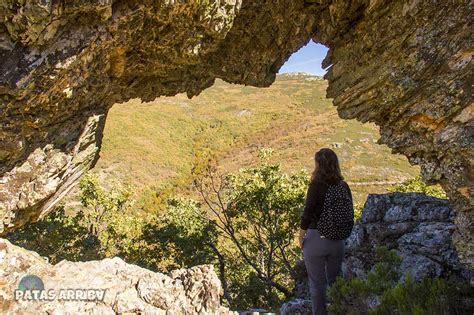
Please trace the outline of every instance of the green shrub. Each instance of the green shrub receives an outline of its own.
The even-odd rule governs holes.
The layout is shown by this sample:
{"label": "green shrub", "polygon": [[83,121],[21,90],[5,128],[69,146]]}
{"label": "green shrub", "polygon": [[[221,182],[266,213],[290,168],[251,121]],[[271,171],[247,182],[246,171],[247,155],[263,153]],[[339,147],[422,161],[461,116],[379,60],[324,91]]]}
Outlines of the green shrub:
{"label": "green shrub", "polygon": [[389,251],[384,247],[378,247],[376,251],[375,259],[376,263],[365,279],[356,278],[346,279],[339,277],[332,287],[328,291],[328,296],[331,303],[328,309],[334,314],[362,314],[385,315],[397,314],[404,315],[428,315],[461,314],[472,314],[472,309],[468,310],[463,301],[472,294],[472,289],[466,284],[453,283],[441,278],[434,279],[427,277],[420,282],[414,282],[410,272],[403,282],[398,282],[400,274],[396,271],[401,261],[394,251]]}
{"label": "green shrub", "polygon": [[79,184],[81,205],[73,209],[67,209],[62,205],[38,222],[26,226],[6,236],[13,242],[28,249],[36,251],[41,255],[48,257],[52,263],[56,263],[63,259],[74,261],[101,259],[106,257],[123,256],[135,246],[134,238],[141,234],[142,218],[135,215],[131,208],[132,204],[130,197],[130,188],[113,183],[108,191],[101,186],[96,175],[89,173],[82,177]]}
{"label": "green shrub", "polygon": [[367,279],[354,278],[347,280],[339,276],[333,285],[328,289],[328,297],[331,302],[328,310],[335,314],[366,314],[369,312],[368,303],[369,299],[373,299],[387,289],[394,286],[399,276],[397,270],[401,260],[394,251],[390,251],[385,247],[377,247],[375,250],[375,264],[373,268],[367,275]]}
{"label": "green shrub", "polygon": [[176,196],[171,196],[167,201],[166,209],[154,216],[152,221],[143,227],[143,232],[139,239],[144,243],[148,245],[137,253],[141,260],[136,263],[153,270],[168,271],[179,268],[189,267],[201,264],[214,263],[214,257],[208,242],[216,240],[216,231],[202,218],[200,204],[192,199]]}
{"label": "green shrub", "polygon": [[64,259],[74,261],[88,259],[94,251],[86,240],[87,231],[87,227],[81,224],[83,218],[82,213],[72,216],[65,215],[65,210],[63,204],[54,211],[40,221],[24,226],[17,230],[7,235],[7,237],[12,243],[36,252],[42,256],[48,257],[51,263],[56,263]]}
{"label": "green shrub", "polygon": [[430,186],[422,181],[421,176],[416,177],[408,180],[402,183],[388,188],[388,191],[395,192],[420,192],[434,197],[443,199],[447,198],[446,194],[442,188],[438,185],[434,185]]}
{"label": "green shrub", "polygon": [[379,304],[372,313],[375,315],[392,314],[409,315],[434,315],[453,314],[457,303],[453,303],[456,299],[456,291],[455,286],[450,285],[446,280],[440,278],[434,279],[427,277],[418,283],[414,282],[410,274],[408,274],[406,281],[384,291]]}

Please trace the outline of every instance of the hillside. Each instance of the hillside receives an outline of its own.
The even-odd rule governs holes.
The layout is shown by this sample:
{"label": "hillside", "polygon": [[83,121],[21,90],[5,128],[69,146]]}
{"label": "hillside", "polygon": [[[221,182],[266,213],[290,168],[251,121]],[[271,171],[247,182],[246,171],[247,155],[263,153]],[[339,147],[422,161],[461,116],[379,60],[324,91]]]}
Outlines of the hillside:
{"label": "hillside", "polygon": [[195,152],[208,146],[218,154],[222,168],[230,171],[253,164],[257,159],[256,150],[261,147],[271,147],[275,149],[274,160],[282,163],[284,169],[290,171],[305,168],[309,171],[314,167],[313,155],[318,148],[326,146],[334,149],[339,155],[344,175],[348,181],[361,183],[352,187],[357,200],[362,202],[368,192],[383,192],[388,182],[397,182],[415,176],[418,172],[418,168],[410,166],[405,157],[391,154],[388,147],[376,144],[378,129],[374,124],[362,124],[356,121],[340,119],[330,100],[325,98],[326,81],[318,77],[302,74],[278,75],[276,82],[270,88],[258,88],[229,84],[219,80],[210,88],[197,97],[189,99],[183,94],[172,97],[163,97],[149,103],[141,103],[138,99],[115,105],[110,111],[105,129],[101,157],[94,170],[99,173],[131,183],[140,189],[183,178],[189,177]]}

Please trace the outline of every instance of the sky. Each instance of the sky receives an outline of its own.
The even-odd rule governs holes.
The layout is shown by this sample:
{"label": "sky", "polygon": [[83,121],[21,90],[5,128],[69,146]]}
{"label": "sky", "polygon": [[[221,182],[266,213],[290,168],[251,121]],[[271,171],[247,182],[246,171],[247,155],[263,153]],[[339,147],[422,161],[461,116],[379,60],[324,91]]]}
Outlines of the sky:
{"label": "sky", "polygon": [[278,73],[299,72],[304,72],[312,74],[322,76],[327,72],[321,68],[321,63],[326,55],[328,49],[323,45],[314,43],[311,39],[310,42],[292,55],[289,59],[282,67]]}

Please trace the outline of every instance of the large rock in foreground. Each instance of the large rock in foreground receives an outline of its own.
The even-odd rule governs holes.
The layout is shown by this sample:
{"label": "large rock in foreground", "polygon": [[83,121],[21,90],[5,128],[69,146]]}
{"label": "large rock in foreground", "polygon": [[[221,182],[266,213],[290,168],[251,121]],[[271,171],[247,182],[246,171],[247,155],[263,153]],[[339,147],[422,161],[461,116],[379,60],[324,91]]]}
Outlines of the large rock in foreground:
{"label": "large rock in foreground", "polygon": [[421,193],[389,193],[377,195],[369,195],[362,212],[362,216],[355,226],[350,238],[346,242],[347,256],[345,262],[345,271],[348,277],[361,276],[373,265],[374,248],[381,245],[386,246],[390,249],[396,249],[402,260],[400,271],[402,275],[410,272],[417,281],[425,276],[438,277],[446,277],[455,276],[466,280],[470,279],[470,272],[459,260],[457,252],[452,243],[452,235],[455,230],[453,210],[447,200],[435,198]]}
{"label": "large rock in foreground", "polygon": [[[127,264],[119,258],[105,259],[100,261],[78,262],[63,261],[53,266],[34,252],[28,251],[14,245],[4,239],[0,239],[0,313],[17,314],[83,314],[87,313],[104,314],[129,313],[127,312],[154,314],[232,314],[228,310],[220,305],[220,298],[222,291],[220,282],[211,265],[204,265],[174,271],[169,275],[152,272],[134,265]],[[57,298],[50,301],[41,301],[15,300],[15,290],[19,288],[19,282],[26,275],[36,275],[43,281],[45,291],[54,290]],[[60,293],[64,289],[84,289],[105,290],[103,301],[59,301]]]}
{"label": "large rock in foreground", "polygon": [[[402,259],[399,271],[401,280],[410,272],[416,281],[426,276],[433,277],[455,278],[453,280],[468,282],[470,278],[470,271],[460,261],[452,242],[452,235],[455,229],[453,221],[454,213],[447,200],[435,198],[421,193],[389,193],[387,194],[373,194],[369,195],[362,212],[362,216],[357,222],[350,237],[346,241],[346,254],[343,266],[343,272],[346,277],[364,277],[374,264],[375,246],[386,246],[390,249],[395,249]],[[306,272],[302,262],[298,267],[300,278],[297,284],[295,300],[285,303],[282,308],[282,314],[310,314],[309,292]]]}

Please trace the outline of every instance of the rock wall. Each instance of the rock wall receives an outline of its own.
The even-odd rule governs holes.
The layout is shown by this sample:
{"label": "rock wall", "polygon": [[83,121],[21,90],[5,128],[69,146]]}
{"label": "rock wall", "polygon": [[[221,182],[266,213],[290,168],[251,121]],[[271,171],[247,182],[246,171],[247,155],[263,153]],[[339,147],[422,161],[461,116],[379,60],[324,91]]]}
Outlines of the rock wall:
{"label": "rock wall", "polygon": [[381,142],[408,157],[411,162],[421,165],[425,181],[442,183],[457,212],[455,241],[463,261],[474,267],[474,217],[472,196],[473,126],[474,109],[472,102],[474,4],[470,1],[405,0],[388,2],[375,0],[285,0],[276,2],[263,0],[182,1],[166,0],[60,0],[0,0],[0,158],[0,234],[45,215],[87,169],[93,166],[98,157],[103,128],[108,109],[115,103],[138,97],[147,102],[159,96],[186,92],[190,98],[213,84],[215,77],[230,82],[265,87],[272,83],[278,70],[294,51],[311,39],[331,47],[323,65],[330,67],[325,79],[329,80],[328,97],[332,97],[341,117],[376,122],[381,128]]}
{"label": "rock wall", "polygon": [[[454,213],[447,200],[439,199],[419,193],[389,193],[369,195],[362,212],[362,216],[355,225],[352,234],[346,241],[346,254],[343,266],[343,272],[346,277],[364,277],[374,264],[375,247],[383,245],[391,249],[395,249],[402,260],[399,270],[402,281],[409,272],[417,282],[424,277],[438,277],[449,278],[462,282],[469,282],[471,275],[469,269],[461,263],[452,241],[452,235],[455,230]],[[307,277],[304,265],[301,261],[298,267],[299,280],[295,292],[295,299],[284,304],[281,310],[281,314],[310,314],[311,307]]]}
{"label": "rock wall", "polygon": [[[347,119],[355,118],[363,122],[374,122],[380,126],[381,137],[379,143],[387,144],[394,153],[404,154],[412,164],[420,164],[423,179],[430,183],[440,183],[447,193],[457,213],[455,221],[458,228],[454,240],[463,260],[474,268],[474,201],[472,193],[473,188],[474,134],[473,72],[474,38],[473,34],[474,6],[473,1],[413,1],[371,1],[364,5],[362,1],[335,1],[333,9],[336,13],[336,21],[340,20],[330,37],[326,37],[328,32],[321,34],[317,31],[313,39],[329,44],[330,50],[323,64],[331,65],[325,79],[329,81],[327,96],[333,98],[341,117]],[[341,26],[350,20],[344,12],[357,11],[361,17],[348,28]],[[321,25],[327,20],[321,19]]]}
{"label": "rock wall", "polygon": [[[118,257],[99,261],[79,262],[62,261],[54,266],[47,263],[45,259],[34,253],[13,245],[5,239],[0,239],[0,312],[7,314],[120,314],[128,313],[165,314],[235,314],[220,305],[220,298],[222,294],[221,284],[211,265],[198,266],[188,269],[175,270],[169,275],[157,273],[126,263]],[[43,281],[45,291],[54,290],[57,298],[50,300],[36,301],[16,300],[14,291],[18,289],[20,281],[26,275],[36,275]],[[60,300],[60,291],[66,289],[100,289],[105,291],[102,301],[72,301]]]}

